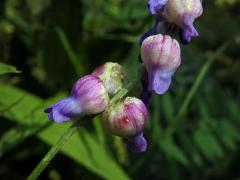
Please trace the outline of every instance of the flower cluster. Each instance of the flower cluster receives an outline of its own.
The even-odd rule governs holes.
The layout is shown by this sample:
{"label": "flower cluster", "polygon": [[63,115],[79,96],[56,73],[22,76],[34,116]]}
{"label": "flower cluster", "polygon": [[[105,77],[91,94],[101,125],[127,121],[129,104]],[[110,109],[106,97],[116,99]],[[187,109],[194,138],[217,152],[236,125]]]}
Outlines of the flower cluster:
{"label": "flower cluster", "polygon": [[73,87],[70,96],[61,100],[47,108],[45,110],[50,120],[59,123],[66,122],[74,118],[86,115],[91,115],[103,112],[103,121],[106,131],[118,136],[123,137],[126,141],[129,148],[132,152],[141,152],[146,151],[147,143],[143,135],[143,130],[148,117],[148,112],[146,106],[140,99],[128,97],[123,100],[118,101],[116,104],[110,105],[108,100],[117,93],[122,88],[126,81],[126,77],[122,67],[116,63],[108,62],[94,70],[90,75],[84,76],[77,81]]}
{"label": "flower cluster", "polygon": [[126,81],[126,77],[122,67],[116,63],[108,62],[94,70],[91,74],[84,76],[77,81],[73,87],[70,96],[61,100],[47,108],[45,110],[50,120],[60,123],[68,121],[72,119],[86,115],[91,115],[103,112],[103,125],[106,131],[114,135],[122,137],[125,141],[129,150],[133,152],[145,152],[147,149],[147,142],[143,135],[144,128],[148,119],[148,113],[147,106],[149,105],[150,99],[152,93],[161,94],[165,93],[169,88],[171,84],[173,75],[181,64],[181,50],[178,41],[168,35],[168,24],[174,24],[178,26],[180,30],[180,38],[184,44],[189,43],[192,37],[199,35],[193,25],[194,20],[202,14],[202,5],[201,0],[148,0],[148,8],[151,14],[153,14],[156,20],[155,26],[143,35],[140,40],[141,48],[140,53],[142,61],[145,66],[147,73],[142,83],[143,87],[143,91],[139,98],[133,97],[127,97],[120,99],[114,104],[109,103],[111,98],[122,89]]}
{"label": "flower cluster", "polygon": [[203,10],[202,5],[202,0],[180,0],[182,1],[176,0],[149,0],[148,3],[148,7],[151,14],[153,14],[156,18],[156,22],[154,28],[150,30],[144,34],[140,41],[140,44],[147,37],[151,35],[153,35],[161,33],[166,33],[167,26],[170,24],[173,24],[179,27],[181,41],[185,44],[189,43],[191,40],[191,38],[199,35],[197,31],[194,27],[193,24],[195,19],[202,15]]}

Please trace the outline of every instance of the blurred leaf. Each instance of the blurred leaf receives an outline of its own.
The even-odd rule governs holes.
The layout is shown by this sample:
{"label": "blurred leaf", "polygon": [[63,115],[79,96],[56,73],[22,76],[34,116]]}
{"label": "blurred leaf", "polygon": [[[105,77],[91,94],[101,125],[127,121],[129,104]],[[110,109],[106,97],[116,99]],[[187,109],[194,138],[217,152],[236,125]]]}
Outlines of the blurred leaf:
{"label": "blurred leaf", "polygon": [[191,159],[194,164],[200,167],[201,165],[202,167],[203,161],[203,160],[198,150],[194,145],[194,143],[191,137],[192,136],[187,135],[187,133],[182,131],[180,132],[182,133],[179,133],[181,143],[183,146],[185,150],[185,152],[191,156]]}
{"label": "blurred leaf", "polygon": [[8,65],[0,62],[0,75],[1,75],[9,73],[21,73],[21,71],[19,71],[13,66]]}
{"label": "blurred leaf", "polygon": [[93,120],[93,122],[96,132],[98,140],[98,142],[104,147],[102,148],[107,148],[105,147],[106,145],[106,141],[105,134],[104,130],[102,126],[102,119],[101,117],[96,117],[94,122]]}
{"label": "blurred leaf", "polygon": [[223,157],[224,153],[222,148],[221,147],[219,143],[215,137],[210,131],[209,129],[203,126],[202,126],[196,130],[193,137],[196,144],[205,157],[209,160],[213,160],[218,157]]}
{"label": "blurred leaf", "polygon": [[163,95],[161,99],[162,103],[163,113],[167,121],[169,121],[173,120],[173,119],[175,112],[174,106],[174,102],[170,93],[167,93]]}
{"label": "blurred leaf", "polygon": [[85,71],[84,70],[83,66],[81,64],[79,59],[75,53],[70,45],[70,44],[67,38],[65,33],[64,32],[61,28],[56,28],[56,31],[61,42],[68,56],[68,57],[72,64],[78,76],[81,75],[83,75]]}
{"label": "blurred leaf", "polygon": [[40,127],[34,127],[28,128],[30,127],[24,127],[18,126],[16,127],[11,129],[2,135],[0,141],[0,156],[1,156],[6,152],[10,150],[16,146],[17,145],[24,141],[25,139],[39,131],[42,128]]}
{"label": "blurred leaf", "polygon": [[237,144],[240,140],[240,134],[238,130],[234,124],[230,122],[226,119],[225,119],[220,122],[220,126],[218,130],[218,134],[220,138],[224,144],[227,148],[232,149],[236,148]]}
{"label": "blurred leaf", "polygon": [[186,155],[185,154],[176,144],[172,138],[173,137],[164,137],[166,138],[162,138],[161,141],[158,142],[159,147],[161,148],[166,155],[175,160],[184,165],[189,165],[189,162]]}
{"label": "blurred leaf", "polygon": [[33,0],[35,1],[31,0],[26,0],[27,3],[31,12],[34,16],[40,15],[40,13],[44,10],[51,4],[51,0]]}

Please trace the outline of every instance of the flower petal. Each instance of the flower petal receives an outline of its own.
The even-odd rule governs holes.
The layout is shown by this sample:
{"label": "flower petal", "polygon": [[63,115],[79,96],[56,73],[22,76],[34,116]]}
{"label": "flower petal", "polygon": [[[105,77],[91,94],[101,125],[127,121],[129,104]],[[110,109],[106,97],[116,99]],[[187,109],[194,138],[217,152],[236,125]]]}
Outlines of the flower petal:
{"label": "flower petal", "polygon": [[171,72],[166,73],[162,71],[154,70],[149,73],[149,80],[148,89],[150,92],[154,92],[158,94],[163,94],[168,90],[171,83],[171,81],[173,73]]}
{"label": "flower petal", "polygon": [[140,134],[134,137],[130,137],[126,139],[127,144],[128,148],[131,152],[138,153],[146,152],[147,148],[147,142],[145,138],[143,137],[143,133],[140,133]]}
{"label": "flower petal", "polygon": [[49,114],[48,115],[49,119],[59,123],[68,121],[69,120],[77,117],[81,115],[82,115],[82,110],[79,104],[73,97],[68,97],[70,98],[63,99],[60,101],[54,104],[48,108],[46,108],[44,112]]}
{"label": "flower petal", "polygon": [[183,26],[180,30],[180,38],[183,44],[188,44],[191,40],[192,37],[195,37],[199,35],[199,34],[193,25],[194,19],[193,17],[188,16],[187,18],[186,16],[183,22],[183,23],[182,27]]}
{"label": "flower petal", "polygon": [[153,14],[157,14],[159,10],[161,10],[166,4],[168,0],[149,0],[148,3],[148,8],[152,15]]}

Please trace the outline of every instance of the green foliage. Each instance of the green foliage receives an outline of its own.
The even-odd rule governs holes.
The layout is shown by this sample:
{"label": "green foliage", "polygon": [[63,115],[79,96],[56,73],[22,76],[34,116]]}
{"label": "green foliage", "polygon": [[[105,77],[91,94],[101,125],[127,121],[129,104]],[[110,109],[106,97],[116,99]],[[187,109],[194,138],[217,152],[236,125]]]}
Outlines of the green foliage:
{"label": "green foliage", "polygon": [[0,63],[0,75],[6,74],[9,73],[20,73],[20,71],[18,71],[15,67],[2,63]]}

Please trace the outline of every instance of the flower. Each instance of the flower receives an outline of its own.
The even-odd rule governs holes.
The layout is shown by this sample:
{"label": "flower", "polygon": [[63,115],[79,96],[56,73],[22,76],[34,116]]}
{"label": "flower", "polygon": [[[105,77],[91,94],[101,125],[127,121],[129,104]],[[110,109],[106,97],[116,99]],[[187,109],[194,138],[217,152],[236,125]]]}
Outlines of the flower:
{"label": "flower", "polygon": [[175,72],[180,65],[181,61],[180,53],[181,55],[180,48],[178,42],[174,39],[167,35],[163,35],[159,34],[157,35],[151,36],[145,39],[142,44],[141,49],[141,57],[146,67],[148,74],[148,89],[150,92],[154,92],[158,94],[162,94],[166,92],[170,86],[172,77]]}
{"label": "flower", "polygon": [[131,97],[127,97],[126,99],[122,100],[121,100],[115,104],[111,105],[104,111],[103,116],[103,120],[104,128],[109,132],[114,135],[122,137],[126,139],[128,146],[131,151],[138,152],[142,152],[146,151],[147,143],[142,134],[143,130],[148,118],[148,112],[146,107],[143,102],[139,99]]}
{"label": "flower", "polygon": [[118,92],[123,86],[125,81],[125,74],[123,70],[122,66],[117,63],[108,62],[103,65],[99,67],[93,71],[92,75],[99,77],[102,81],[106,89],[110,96],[112,96]]}
{"label": "flower", "polygon": [[191,40],[191,38],[199,35],[197,31],[194,27],[193,24],[194,20],[200,16],[202,16],[201,15],[203,11],[202,4],[201,0],[181,0],[183,1],[175,0],[169,0],[165,7],[165,9],[163,13],[163,15],[165,18],[169,23],[173,23],[179,26],[180,27],[181,39],[184,43],[189,43]]}
{"label": "flower", "polygon": [[141,134],[137,134],[136,136],[130,137],[125,139],[127,144],[128,149],[132,152],[138,153],[145,152],[147,149],[147,142],[143,135],[143,133],[139,133]]}
{"label": "flower", "polygon": [[140,40],[140,44],[147,37],[151,35],[155,35],[161,33],[165,33],[166,29],[166,24],[169,23],[176,24],[180,29],[180,38],[182,42],[182,43],[186,44],[190,42],[192,37],[195,37],[199,35],[199,34],[193,25],[195,19],[202,15],[203,10],[202,5],[202,0],[180,0],[182,1],[176,0],[149,0],[148,3],[148,8],[151,14],[154,14],[156,17],[156,23],[154,27],[144,34]]}
{"label": "flower", "polygon": [[49,119],[59,123],[61,122],[65,122],[71,119],[75,118],[79,116],[94,114],[102,112],[106,107],[108,104],[109,99],[108,94],[102,82],[98,77],[91,75],[86,75],[78,80],[73,87],[70,97],[63,99],[49,107],[45,109],[45,112],[49,114],[48,115]]}

